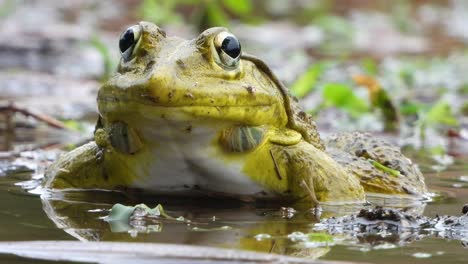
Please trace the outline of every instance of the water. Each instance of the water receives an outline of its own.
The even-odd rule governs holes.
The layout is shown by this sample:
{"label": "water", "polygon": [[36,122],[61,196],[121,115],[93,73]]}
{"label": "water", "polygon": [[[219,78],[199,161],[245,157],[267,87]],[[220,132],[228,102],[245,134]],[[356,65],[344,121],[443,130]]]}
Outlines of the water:
{"label": "water", "polygon": [[[29,173],[21,172],[0,178],[0,202],[2,207],[0,221],[0,241],[25,241],[48,240],[146,242],[169,243],[240,249],[325,260],[342,260],[355,262],[384,263],[438,263],[443,262],[464,263],[468,252],[462,241],[441,238],[436,235],[409,234],[409,233],[381,235],[362,234],[348,235],[338,234],[332,235],[312,230],[319,219],[312,211],[283,208],[277,204],[247,204],[234,201],[222,201],[210,199],[194,199],[154,197],[146,196],[137,193],[89,192],[73,192],[62,195],[42,195],[42,198],[24,190],[37,184],[38,180],[27,181],[30,177]],[[429,203],[418,203],[405,207],[415,214],[420,213],[433,217],[437,215],[460,215],[462,206],[468,201],[468,189],[462,176],[468,175],[466,160],[460,159],[456,164],[443,173],[425,173],[426,180],[431,190],[439,195]],[[151,207],[162,204],[167,214],[180,220],[159,219],[143,222],[132,222],[133,226],[108,223],[102,219],[109,214],[109,209],[117,202],[129,205],[144,203]],[[351,206],[325,207],[321,217],[338,216],[355,212],[358,208]],[[42,263],[35,260],[4,254],[0,256],[0,263]],[[375,204],[392,204],[396,207],[403,207],[397,201],[390,199],[375,198],[370,200]],[[304,240],[304,234],[315,234]]]}

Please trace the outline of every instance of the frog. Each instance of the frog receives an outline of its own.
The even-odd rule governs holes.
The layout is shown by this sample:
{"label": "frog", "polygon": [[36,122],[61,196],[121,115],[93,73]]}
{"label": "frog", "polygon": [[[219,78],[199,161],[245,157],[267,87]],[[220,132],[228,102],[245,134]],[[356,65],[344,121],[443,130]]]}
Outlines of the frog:
{"label": "frog", "polygon": [[228,29],[221,27],[209,28],[193,39],[187,39],[171,36],[155,24],[143,21],[126,29],[120,37],[119,46],[121,57],[116,73],[100,87],[97,97],[99,117],[92,141],[61,156],[46,170],[43,185],[48,190],[89,189],[120,190],[139,190],[160,195],[224,197],[234,198],[243,201],[272,200],[291,201],[316,207],[321,204],[366,203],[366,196],[374,193],[399,196],[422,197],[428,192],[423,176],[416,165],[403,155],[399,148],[365,133],[339,133],[326,140],[322,138],[312,117],[300,108],[299,103],[263,60],[243,52],[240,41]]}

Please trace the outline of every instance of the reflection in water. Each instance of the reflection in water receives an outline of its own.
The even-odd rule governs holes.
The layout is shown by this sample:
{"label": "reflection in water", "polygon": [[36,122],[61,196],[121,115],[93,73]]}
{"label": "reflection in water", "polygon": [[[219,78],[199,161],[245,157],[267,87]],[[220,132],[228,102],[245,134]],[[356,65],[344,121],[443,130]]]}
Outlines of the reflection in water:
{"label": "reflection in water", "polygon": [[[266,204],[245,204],[234,201],[210,200],[190,200],[155,197],[129,197],[120,193],[96,191],[75,191],[71,192],[50,193],[42,196],[43,208],[47,215],[58,227],[79,240],[86,241],[111,241],[154,242],[201,245],[249,250],[310,258],[318,258],[328,253],[334,245],[358,245],[364,248],[376,248],[401,246],[423,237],[421,233],[396,230],[378,233],[353,231],[347,232],[334,232],[330,230],[317,230],[316,225],[319,219],[336,219],[359,211],[360,206],[325,206],[320,216],[309,210],[296,211],[291,208],[284,207],[280,209],[278,205]],[[104,218],[108,215],[113,204],[124,201],[128,204],[144,203],[154,206],[160,201],[169,217],[146,214],[137,210],[127,221],[105,221]],[[422,215],[426,203],[404,201],[400,199],[385,197],[371,197],[373,205],[391,205],[395,208],[403,208],[404,212],[413,215]]]}

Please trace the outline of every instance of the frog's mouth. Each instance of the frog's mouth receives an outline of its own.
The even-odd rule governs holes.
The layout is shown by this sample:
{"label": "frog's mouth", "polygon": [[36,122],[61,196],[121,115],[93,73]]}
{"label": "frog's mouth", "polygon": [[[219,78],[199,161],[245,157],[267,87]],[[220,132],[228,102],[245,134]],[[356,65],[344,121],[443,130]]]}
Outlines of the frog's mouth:
{"label": "frog's mouth", "polygon": [[254,125],[274,124],[281,120],[281,111],[274,105],[270,103],[260,103],[253,105],[206,105],[184,104],[180,103],[176,104],[163,104],[156,102],[151,98],[143,96],[137,100],[129,98],[118,98],[114,96],[99,96],[98,99],[99,110],[102,116],[112,116],[116,118],[142,118],[154,120],[160,119],[172,121],[208,121],[212,120],[241,123],[245,124]]}

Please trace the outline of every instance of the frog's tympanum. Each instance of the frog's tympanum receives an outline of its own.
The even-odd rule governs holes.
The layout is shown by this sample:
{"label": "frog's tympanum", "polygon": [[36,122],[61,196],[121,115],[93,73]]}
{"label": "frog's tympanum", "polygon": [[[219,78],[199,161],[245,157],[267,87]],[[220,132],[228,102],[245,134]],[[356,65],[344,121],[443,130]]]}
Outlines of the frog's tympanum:
{"label": "frog's tympanum", "polygon": [[320,202],[341,203],[365,202],[365,193],[401,194],[421,196],[427,192],[423,177],[416,166],[400,153],[399,149],[367,134],[357,133],[338,134],[325,141],[321,139],[314,122],[309,115],[302,111],[283,85],[262,60],[242,53],[240,44],[236,37],[224,28],[210,28],[191,40],[166,36],[165,32],[152,23],[142,22],[129,28],[122,34],[119,45],[122,56],[117,73],[100,88],[97,99],[100,116],[94,135],[93,141],[62,156],[47,170],[44,184],[47,189],[79,188],[84,189],[121,189],[134,188],[165,195],[205,195],[234,197],[242,200],[273,199],[293,200],[316,205]]}

